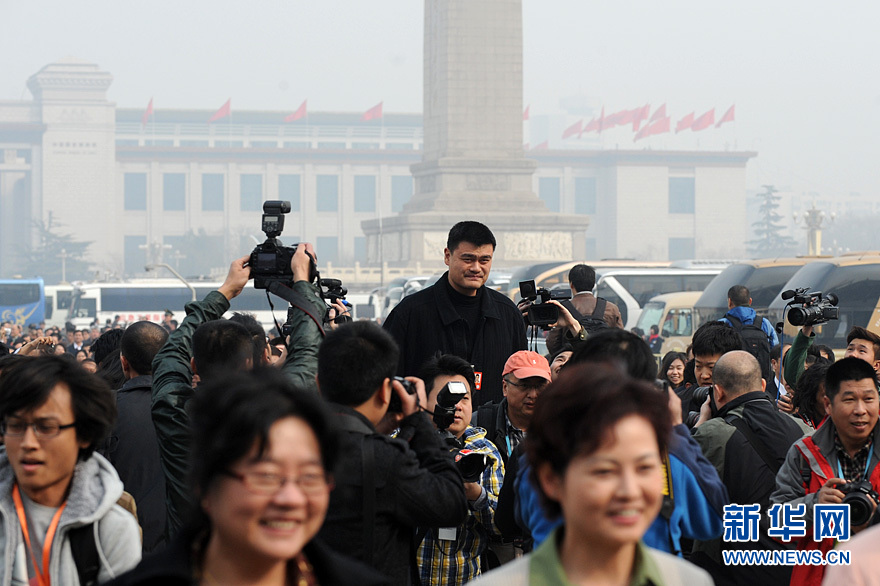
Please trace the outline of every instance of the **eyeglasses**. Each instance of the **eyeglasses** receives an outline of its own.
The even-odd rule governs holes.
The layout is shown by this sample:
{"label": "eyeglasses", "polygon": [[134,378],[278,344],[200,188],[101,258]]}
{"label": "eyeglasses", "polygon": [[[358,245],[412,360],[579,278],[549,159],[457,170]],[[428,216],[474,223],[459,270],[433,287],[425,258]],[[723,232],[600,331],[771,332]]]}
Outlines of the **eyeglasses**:
{"label": "eyeglasses", "polygon": [[520,388],[527,392],[531,390],[540,391],[544,389],[550,383],[545,380],[540,383],[534,384],[526,384],[514,382],[505,378],[504,381],[508,384]]}
{"label": "eyeglasses", "polygon": [[37,439],[48,439],[58,436],[62,430],[74,427],[76,422],[62,425],[57,421],[53,419],[39,419],[30,423],[23,420],[13,419],[8,419],[0,423],[0,432],[3,436],[16,437],[24,436],[26,432],[27,428],[32,428]]}
{"label": "eyeglasses", "polygon": [[252,471],[241,473],[227,470],[222,473],[242,482],[248,491],[265,496],[275,496],[288,481],[296,484],[301,491],[308,496],[314,496],[322,494],[328,487],[328,480],[326,474],[307,473],[296,477],[292,477],[270,472]]}

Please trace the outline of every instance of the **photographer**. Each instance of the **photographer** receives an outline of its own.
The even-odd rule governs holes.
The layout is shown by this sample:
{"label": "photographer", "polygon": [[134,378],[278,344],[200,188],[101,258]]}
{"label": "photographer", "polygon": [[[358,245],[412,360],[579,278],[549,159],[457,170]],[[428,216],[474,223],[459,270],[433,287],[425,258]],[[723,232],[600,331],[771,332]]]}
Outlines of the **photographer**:
{"label": "photographer", "polygon": [[[342,448],[327,516],[319,536],[335,550],[356,558],[380,571],[395,585],[418,583],[414,557],[416,527],[454,527],[465,519],[467,507],[461,476],[433,426],[419,406],[426,404],[424,385],[420,379],[408,377],[406,387],[393,376],[399,359],[397,346],[390,335],[373,322],[359,321],[342,326],[327,335],[319,349],[318,383],[323,396],[330,402],[336,424],[342,431]],[[396,439],[385,435],[396,428],[400,429]]]}
{"label": "photographer", "polygon": [[[186,405],[194,394],[192,383],[193,374],[198,374],[201,381],[208,381],[221,377],[230,370],[249,370],[253,368],[254,345],[248,330],[242,325],[221,318],[230,306],[230,301],[239,295],[251,277],[250,255],[234,260],[223,284],[215,291],[210,292],[202,301],[191,302],[185,305],[186,316],[153,360],[153,373],[151,410],[158,441],[162,466],[166,479],[166,499],[168,518],[165,537],[171,537],[181,528],[192,504],[192,495],[186,483],[189,468],[189,432]],[[293,314],[287,360],[281,370],[297,388],[315,390],[315,375],[317,371],[317,350],[320,340],[318,325],[302,311]],[[303,243],[298,247],[290,262],[292,288],[310,303],[312,313],[321,314],[326,307],[309,279],[315,253],[311,244]]]}
{"label": "photographer", "polygon": [[[419,375],[428,390],[428,410],[434,412],[434,423],[441,435],[446,435],[447,444],[453,453],[483,456],[485,465],[481,471],[476,470],[478,465],[468,463],[463,466],[459,461],[459,469],[466,477],[464,486],[469,508],[465,521],[456,528],[423,528],[418,535],[424,534],[424,539],[418,547],[417,556],[422,585],[441,585],[464,584],[481,573],[481,559],[486,551],[490,537],[501,537],[494,525],[494,516],[504,475],[504,465],[497,447],[486,438],[486,430],[469,425],[472,412],[473,370],[466,361],[454,355],[440,355],[431,359],[422,368]],[[452,395],[449,391],[458,381],[464,395]],[[460,396],[460,400],[451,408],[447,404]],[[443,397],[444,393],[453,398]]]}
{"label": "photographer", "polygon": [[[807,535],[797,540],[798,548],[804,550],[819,549],[824,554],[834,547],[835,539],[827,538],[817,543],[812,537],[814,504],[835,504],[857,500],[864,506],[850,508],[852,530],[855,534],[866,527],[876,509],[877,497],[866,492],[880,490],[880,439],[877,428],[878,416],[878,381],[873,368],[864,360],[849,356],[828,367],[823,404],[830,417],[812,435],[799,440],[789,449],[785,462],[776,477],[776,489],[769,499],[771,503],[805,504]],[[795,566],[792,575],[792,584],[819,584],[825,566]],[[856,514],[859,508],[865,515]]]}
{"label": "photographer", "polygon": [[[813,330],[813,323],[802,325],[783,361],[783,374],[787,383],[794,389],[796,382],[804,371],[807,354],[816,339]],[[869,363],[876,372],[880,372],[880,337],[863,327],[853,326],[847,336],[847,346],[844,356],[859,358]]]}

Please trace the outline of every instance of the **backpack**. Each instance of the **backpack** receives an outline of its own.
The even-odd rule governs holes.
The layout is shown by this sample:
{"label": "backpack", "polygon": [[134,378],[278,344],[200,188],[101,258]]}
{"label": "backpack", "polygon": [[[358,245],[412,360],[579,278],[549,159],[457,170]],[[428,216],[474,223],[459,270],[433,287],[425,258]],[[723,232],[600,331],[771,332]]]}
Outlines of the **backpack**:
{"label": "backpack", "polygon": [[772,377],[770,362],[770,348],[766,333],[758,326],[754,324],[743,324],[742,321],[735,316],[728,313],[724,316],[730,323],[733,328],[740,334],[743,340],[743,349],[753,355],[758,361],[761,367],[762,379],[770,381]]}
{"label": "backpack", "polygon": [[[68,535],[69,544],[81,586],[96,586],[100,567],[100,561],[94,534],[94,522],[69,530]],[[144,534],[138,520],[135,499],[127,492],[123,492],[122,496],[118,499],[117,504],[130,513],[137,523],[142,539]]]}
{"label": "backpack", "polygon": [[594,310],[589,316],[585,316],[579,312],[569,300],[563,300],[562,304],[583,327],[588,334],[604,329],[609,327],[604,318],[607,302],[604,298],[596,297],[596,304]]}

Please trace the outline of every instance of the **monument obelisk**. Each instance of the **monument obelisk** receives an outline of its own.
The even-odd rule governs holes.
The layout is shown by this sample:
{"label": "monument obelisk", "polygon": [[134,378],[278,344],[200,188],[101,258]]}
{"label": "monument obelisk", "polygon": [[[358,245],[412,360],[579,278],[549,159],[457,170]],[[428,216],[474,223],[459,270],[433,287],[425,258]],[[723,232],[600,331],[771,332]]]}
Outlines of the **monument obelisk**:
{"label": "monument obelisk", "polygon": [[442,263],[442,253],[449,228],[458,221],[469,219],[481,221],[492,229],[498,241],[496,261],[568,260],[583,257],[588,218],[549,212],[544,204],[532,191],[532,176],[537,163],[524,157],[522,124],[523,84],[522,0],[425,0],[424,63],[424,141],[422,162],[411,166],[415,182],[415,194],[398,216],[362,222],[371,262],[385,261],[397,265]]}

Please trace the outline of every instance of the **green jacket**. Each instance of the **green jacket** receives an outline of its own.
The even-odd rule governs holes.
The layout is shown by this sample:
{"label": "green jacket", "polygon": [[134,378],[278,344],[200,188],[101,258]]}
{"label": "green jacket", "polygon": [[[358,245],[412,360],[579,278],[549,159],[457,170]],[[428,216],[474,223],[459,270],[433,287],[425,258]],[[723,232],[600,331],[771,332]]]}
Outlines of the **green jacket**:
{"label": "green jacket", "polygon": [[[229,301],[219,291],[212,291],[201,301],[191,302],[185,305],[186,316],[153,360],[152,404],[151,411],[159,445],[160,457],[166,481],[166,498],[167,516],[166,537],[171,538],[183,525],[186,514],[192,503],[192,492],[188,483],[190,454],[190,438],[189,421],[185,406],[194,394],[190,364],[192,353],[192,336],[198,326],[208,321],[220,319],[230,306]],[[282,370],[298,388],[316,392],[317,355],[321,337],[318,327],[304,312],[298,312],[293,320],[287,359]],[[303,296],[312,304],[316,315],[322,315],[326,308],[315,286],[303,281],[293,284],[293,290]]]}
{"label": "green jacket", "polygon": [[815,332],[808,337],[801,332],[799,330],[792,344],[783,361],[783,374],[786,381],[793,390],[796,386],[797,380],[804,371],[805,362],[807,351],[812,345],[815,339]]}

